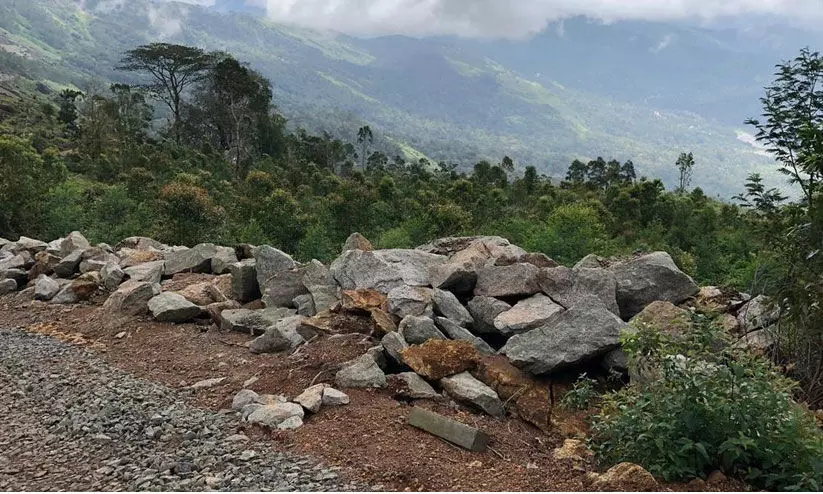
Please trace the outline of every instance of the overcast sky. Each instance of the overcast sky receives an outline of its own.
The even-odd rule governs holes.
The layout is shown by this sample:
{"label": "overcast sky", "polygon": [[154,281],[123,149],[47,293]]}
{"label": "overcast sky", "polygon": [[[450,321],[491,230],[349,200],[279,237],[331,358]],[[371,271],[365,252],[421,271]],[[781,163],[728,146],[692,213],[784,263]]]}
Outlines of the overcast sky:
{"label": "overcast sky", "polygon": [[[522,38],[541,31],[551,22],[571,16],[583,15],[604,21],[633,20],[667,21],[676,20],[713,21],[749,16],[764,16],[769,18],[812,26],[823,21],[823,0],[246,0],[247,4],[264,7],[273,20],[326,30],[331,30],[360,35],[402,34],[415,36],[438,35],[454,35],[468,37],[493,37]],[[182,0],[191,3],[210,5],[216,0]]]}

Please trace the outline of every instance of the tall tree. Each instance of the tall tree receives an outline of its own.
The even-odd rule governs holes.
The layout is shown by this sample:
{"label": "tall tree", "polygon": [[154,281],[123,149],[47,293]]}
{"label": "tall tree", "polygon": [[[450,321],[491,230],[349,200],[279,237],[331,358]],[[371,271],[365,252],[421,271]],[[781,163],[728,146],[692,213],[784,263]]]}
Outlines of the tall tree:
{"label": "tall tree", "polygon": [[360,149],[361,168],[365,168],[367,163],[369,147],[373,144],[374,137],[372,131],[368,125],[359,128],[357,142]]}
{"label": "tall tree", "polygon": [[164,43],[152,43],[152,44],[140,46],[126,53],[118,69],[126,71],[148,73],[154,79],[152,83],[147,85],[168,108],[172,114],[172,134],[177,142],[180,142],[181,110],[185,91],[204,77],[213,60],[213,56],[198,48]]}
{"label": "tall tree", "polygon": [[777,66],[776,81],[766,89],[766,96],[761,99],[764,109],[763,120],[750,119],[745,122],[757,128],[756,139],[766,144],[768,149],[781,163],[780,172],[788,176],[790,183],[800,185],[809,207],[823,179],[823,59],[820,54],[805,47],[795,59]]}
{"label": "tall tree", "polygon": [[679,172],[679,185],[677,190],[680,192],[684,192],[690,185],[695,162],[694,160],[693,153],[681,153],[676,162],[676,166]]}

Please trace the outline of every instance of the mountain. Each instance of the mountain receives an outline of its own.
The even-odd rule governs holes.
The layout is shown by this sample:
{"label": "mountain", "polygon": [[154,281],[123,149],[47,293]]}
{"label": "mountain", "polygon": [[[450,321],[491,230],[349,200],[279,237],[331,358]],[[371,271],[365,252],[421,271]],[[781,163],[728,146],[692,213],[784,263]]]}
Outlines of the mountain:
{"label": "mountain", "polygon": [[469,165],[482,158],[497,161],[507,154],[521,167],[532,164],[544,173],[562,177],[571,159],[601,156],[634,161],[640,173],[675,183],[674,161],[680,152],[693,150],[697,162],[693,184],[726,198],[739,191],[747,174],[755,170],[774,178],[774,164],[748,137],[742,120],[759,112],[758,100],[776,62],[795,54],[805,40],[818,41],[807,32],[767,30],[775,39],[739,30],[657,23],[623,22],[606,25],[581,19],[568,20],[527,41],[485,41],[440,37],[419,39],[400,36],[359,38],[275,24],[248,10],[240,0],[224,0],[209,8],[179,3],[144,0],[7,0],[0,5],[0,71],[51,81],[54,86],[69,84],[85,87],[89,79],[132,80],[134,76],[114,70],[123,51],[147,41],[163,40],[229,51],[273,80],[276,103],[292,123],[317,131],[323,130],[351,139],[359,125],[367,123],[380,133],[384,142],[413,159],[424,157]]}

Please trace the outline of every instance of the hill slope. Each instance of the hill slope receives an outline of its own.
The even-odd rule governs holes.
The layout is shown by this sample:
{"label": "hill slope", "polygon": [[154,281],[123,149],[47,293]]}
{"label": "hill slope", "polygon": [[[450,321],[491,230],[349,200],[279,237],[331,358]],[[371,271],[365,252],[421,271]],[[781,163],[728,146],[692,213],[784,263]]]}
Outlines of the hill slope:
{"label": "hill slope", "polygon": [[[138,44],[159,39],[229,51],[253,65],[274,81],[276,103],[293,123],[351,138],[361,123],[368,123],[411,157],[426,157],[469,165],[480,158],[498,161],[507,154],[521,167],[531,163],[548,174],[562,175],[572,159],[602,156],[634,160],[640,173],[675,182],[674,160],[681,151],[694,151],[698,163],[693,184],[726,198],[738,190],[749,171],[769,172],[774,167],[759,150],[737,138],[743,127],[717,123],[692,112],[717,107],[717,99],[738,88],[730,87],[696,102],[694,94],[711,95],[713,90],[695,91],[692,85],[734,78],[751,67],[712,77],[696,76],[678,85],[675,76],[661,77],[670,67],[659,58],[649,59],[645,45],[632,51],[631,44],[653,42],[656,32],[640,41],[632,37],[641,26],[595,26],[582,21],[567,25],[563,38],[546,33],[527,43],[466,41],[444,38],[418,39],[395,37],[364,39],[330,35],[278,25],[245,13],[215,11],[189,5],[138,0],[125,3],[108,0],[45,0],[36,2],[13,1],[0,5],[0,42],[5,70],[60,83],[83,85],[89,77],[111,80],[131,77],[113,70],[122,52]],[[681,49],[695,57],[711,49],[704,32],[676,31],[681,44],[703,39],[702,51],[687,46]],[[648,84],[633,91],[627,75],[634,65],[650,73]],[[611,46],[616,38],[626,42],[613,53],[592,47]],[[742,121],[749,113],[725,120]]]}

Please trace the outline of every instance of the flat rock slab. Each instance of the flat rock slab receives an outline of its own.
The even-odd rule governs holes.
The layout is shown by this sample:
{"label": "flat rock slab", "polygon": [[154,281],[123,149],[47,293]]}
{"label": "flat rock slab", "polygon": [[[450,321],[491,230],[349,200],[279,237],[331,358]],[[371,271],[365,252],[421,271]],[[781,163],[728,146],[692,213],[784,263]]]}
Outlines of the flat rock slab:
{"label": "flat rock slab", "polygon": [[408,418],[408,424],[442,438],[448,441],[471,451],[482,452],[486,450],[490,441],[490,437],[485,433],[478,429],[455,421],[430,411],[414,406]]}

